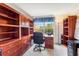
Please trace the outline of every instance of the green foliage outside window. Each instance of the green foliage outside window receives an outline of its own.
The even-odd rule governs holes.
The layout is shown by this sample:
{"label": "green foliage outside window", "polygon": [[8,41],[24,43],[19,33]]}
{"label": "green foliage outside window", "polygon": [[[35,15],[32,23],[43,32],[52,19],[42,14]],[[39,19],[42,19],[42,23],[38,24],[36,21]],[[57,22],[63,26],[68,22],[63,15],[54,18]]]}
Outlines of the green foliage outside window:
{"label": "green foliage outside window", "polygon": [[45,33],[49,35],[52,35],[53,33],[53,28],[52,24],[47,24],[45,27]]}

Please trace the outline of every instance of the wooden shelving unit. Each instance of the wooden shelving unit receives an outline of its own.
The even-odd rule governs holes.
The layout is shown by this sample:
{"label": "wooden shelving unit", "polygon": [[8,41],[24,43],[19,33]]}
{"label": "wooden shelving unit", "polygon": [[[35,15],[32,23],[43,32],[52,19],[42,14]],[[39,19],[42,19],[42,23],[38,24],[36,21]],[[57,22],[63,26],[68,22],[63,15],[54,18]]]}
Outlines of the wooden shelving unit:
{"label": "wooden shelving unit", "polygon": [[27,49],[31,46],[31,38],[30,34],[31,36],[30,31],[30,26],[31,28],[30,23],[31,20],[27,18],[29,17],[26,17],[22,15],[21,15],[20,19],[21,17],[21,28],[20,26],[21,30],[21,34],[22,44],[22,48],[23,52],[21,53],[25,53]]}
{"label": "wooden shelving unit", "polygon": [[77,16],[68,16],[68,18],[66,18],[63,22],[63,38],[62,43],[66,45],[67,45],[67,41],[69,40],[73,40],[74,39],[74,35],[76,22]]}
{"label": "wooden shelving unit", "polygon": [[[7,40],[7,39],[15,39],[15,38],[19,38],[19,14],[16,13],[15,11],[12,11],[11,10],[4,7],[3,4],[0,4],[0,41],[2,41],[2,40]],[[15,14],[13,15],[13,14]],[[9,38],[9,37],[11,37]],[[15,16],[14,16],[15,15]]]}
{"label": "wooden shelving unit", "polygon": [[32,25],[33,22],[30,20],[30,18],[29,19],[27,15],[24,15],[20,13],[12,8],[6,5],[7,4],[0,3],[0,55],[5,56],[16,56],[23,55],[31,45],[31,39],[29,35],[32,35],[29,33],[30,29],[29,28],[34,26],[31,26],[30,25],[30,21],[31,21],[31,25]]}

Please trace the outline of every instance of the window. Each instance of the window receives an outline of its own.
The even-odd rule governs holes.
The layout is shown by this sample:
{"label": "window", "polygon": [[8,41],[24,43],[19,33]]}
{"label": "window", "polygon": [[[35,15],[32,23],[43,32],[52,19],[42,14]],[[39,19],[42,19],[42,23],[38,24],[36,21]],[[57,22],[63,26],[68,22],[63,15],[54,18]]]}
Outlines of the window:
{"label": "window", "polygon": [[42,17],[38,18],[35,18],[34,21],[34,31],[41,32],[43,32],[45,34],[52,35],[53,33],[53,29],[54,21],[54,17],[47,17],[41,18]]}

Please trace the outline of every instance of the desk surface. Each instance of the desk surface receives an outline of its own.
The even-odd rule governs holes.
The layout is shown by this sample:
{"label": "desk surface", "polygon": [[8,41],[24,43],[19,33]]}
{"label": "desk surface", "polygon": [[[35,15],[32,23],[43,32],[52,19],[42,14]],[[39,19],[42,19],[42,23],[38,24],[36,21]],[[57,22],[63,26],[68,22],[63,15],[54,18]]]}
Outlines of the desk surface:
{"label": "desk surface", "polygon": [[53,35],[44,35],[44,37],[53,37]]}

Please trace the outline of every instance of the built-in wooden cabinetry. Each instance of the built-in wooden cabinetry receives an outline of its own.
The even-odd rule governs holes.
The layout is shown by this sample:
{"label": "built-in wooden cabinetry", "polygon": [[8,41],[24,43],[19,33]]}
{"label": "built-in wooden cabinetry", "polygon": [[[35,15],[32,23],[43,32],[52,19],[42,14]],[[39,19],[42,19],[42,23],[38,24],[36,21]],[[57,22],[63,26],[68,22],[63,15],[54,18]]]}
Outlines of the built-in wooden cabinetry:
{"label": "built-in wooden cabinetry", "polygon": [[77,16],[68,16],[68,18],[64,19],[63,24],[63,38],[62,42],[63,44],[67,44],[68,39],[69,40],[73,40],[74,38],[75,31],[76,23]]}
{"label": "built-in wooden cabinetry", "polygon": [[18,12],[12,8],[2,3],[0,3],[0,55],[5,56],[16,56],[23,55],[26,50],[31,46],[31,37],[33,34],[33,21],[26,15],[24,15]]}

